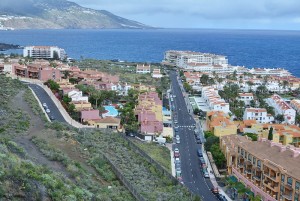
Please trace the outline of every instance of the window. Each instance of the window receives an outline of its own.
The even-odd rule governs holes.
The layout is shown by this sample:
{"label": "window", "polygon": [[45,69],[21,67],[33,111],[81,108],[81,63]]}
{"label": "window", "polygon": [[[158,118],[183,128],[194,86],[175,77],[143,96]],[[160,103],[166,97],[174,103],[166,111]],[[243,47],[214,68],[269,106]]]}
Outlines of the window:
{"label": "window", "polygon": [[238,153],[240,153],[240,147],[238,147]]}
{"label": "window", "polygon": [[300,186],[300,182],[298,181],[296,181],[295,188],[297,190],[299,190]]}
{"label": "window", "polygon": [[293,182],[293,179],[291,177],[287,177],[287,184],[291,186],[292,186]]}
{"label": "window", "polygon": [[250,154],[248,154],[248,160],[251,161],[252,159],[252,155]]}
{"label": "window", "polygon": [[294,201],[299,201],[299,194],[295,193],[294,196]]}
{"label": "window", "polygon": [[241,155],[244,156],[244,151],[245,150],[241,149]]}
{"label": "window", "polygon": [[253,165],[257,164],[256,163],[256,159],[257,158],[253,157]]}
{"label": "window", "polygon": [[281,175],[281,182],[283,182],[284,184],[285,180],[285,175]]}
{"label": "window", "polygon": [[261,165],[261,161],[259,159],[257,162],[257,165],[260,169]]}

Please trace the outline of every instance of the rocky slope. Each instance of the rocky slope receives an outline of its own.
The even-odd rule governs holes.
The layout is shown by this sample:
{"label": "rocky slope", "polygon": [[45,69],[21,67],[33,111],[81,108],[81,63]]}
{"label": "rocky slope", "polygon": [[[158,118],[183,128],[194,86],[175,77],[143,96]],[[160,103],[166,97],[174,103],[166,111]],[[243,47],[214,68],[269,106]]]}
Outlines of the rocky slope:
{"label": "rocky slope", "polygon": [[17,29],[94,29],[117,28],[133,28],[137,29],[150,28],[150,27],[135,21],[129,20],[115,15],[105,10],[96,10],[82,7],[75,3],[64,0],[1,0],[0,7],[0,29],[10,28]]}

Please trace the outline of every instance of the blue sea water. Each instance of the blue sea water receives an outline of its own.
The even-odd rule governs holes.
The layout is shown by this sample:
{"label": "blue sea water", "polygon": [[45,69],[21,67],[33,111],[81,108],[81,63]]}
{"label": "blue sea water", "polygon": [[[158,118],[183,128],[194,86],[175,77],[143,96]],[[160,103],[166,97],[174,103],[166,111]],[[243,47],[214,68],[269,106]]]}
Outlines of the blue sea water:
{"label": "blue sea water", "polygon": [[55,45],[64,48],[70,57],[78,59],[82,58],[109,59],[117,59],[129,61],[144,62],[160,62],[163,58],[163,53],[167,50],[189,50],[227,55],[230,64],[245,66],[250,68],[255,67],[282,67],[287,69],[300,78],[300,31],[277,31],[255,30],[219,30],[197,29],[157,29],[155,30],[30,30],[0,31],[0,42],[16,44],[24,46],[29,45]]}

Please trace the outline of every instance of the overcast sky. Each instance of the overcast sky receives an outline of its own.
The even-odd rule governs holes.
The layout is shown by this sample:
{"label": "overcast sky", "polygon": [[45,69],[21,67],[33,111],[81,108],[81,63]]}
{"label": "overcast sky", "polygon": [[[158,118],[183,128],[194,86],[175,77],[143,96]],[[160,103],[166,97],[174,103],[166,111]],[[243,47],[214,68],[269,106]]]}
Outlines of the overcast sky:
{"label": "overcast sky", "polygon": [[158,27],[173,28],[211,28],[264,29],[281,29],[300,30],[300,0],[71,0],[85,7],[102,10],[106,10],[123,17],[138,21],[145,24]]}

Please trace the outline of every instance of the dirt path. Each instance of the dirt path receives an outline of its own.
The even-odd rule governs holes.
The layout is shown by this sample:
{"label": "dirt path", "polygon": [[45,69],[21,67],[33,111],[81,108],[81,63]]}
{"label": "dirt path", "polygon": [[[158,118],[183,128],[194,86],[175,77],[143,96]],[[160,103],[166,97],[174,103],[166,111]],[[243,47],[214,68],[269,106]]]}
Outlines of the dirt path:
{"label": "dirt path", "polygon": [[18,94],[17,94],[12,103],[16,108],[21,108],[25,112],[29,114],[31,119],[30,122],[30,127],[26,135],[17,137],[13,140],[25,149],[30,159],[38,164],[45,165],[54,171],[63,173],[66,176],[73,180],[63,164],[50,160],[44,156],[30,139],[34,136],[44,139],[51,145],[61,150],[71,159],[80,163],[90,174],[94,175],[93,177],[95,181],[100,182],[103,186],[108,184],[100,177],[98,175],[94,168],[87,164],[88,157],[84,154],[79,151],[79,145],[74,141],[68,140],[68,141],[60,139],[56,137],[54,132],[49,132],[45,129],[44,124],[40,117],[34,114],[31,109],[26,102],[23,97],[25,91],[22,91]]}
{"label": "dirt path", "polygon": [[27,135],[21,136],[16,137],[14,140],[17,144],[25,149],[27,153],[27,157],[33,161],[34,162],[41,165],[45,165],[51,169],[56,172],[59,172],[68,177],[70,177],[69,173],[67,172],[65,168],[61,163],[49,160],[47,157],[45,157],[31,141],[32,136],[37,135],[43,131],[44,127],[44,123],[39,116],[35,115],[24,99],[23,96],[25,92],[26,91],[21,91],[21,92],[17,94],[13,100],[12,104],[14,107],[22,109],[22,111],[27,112],[30,116],[30,127],[27,133]]}

